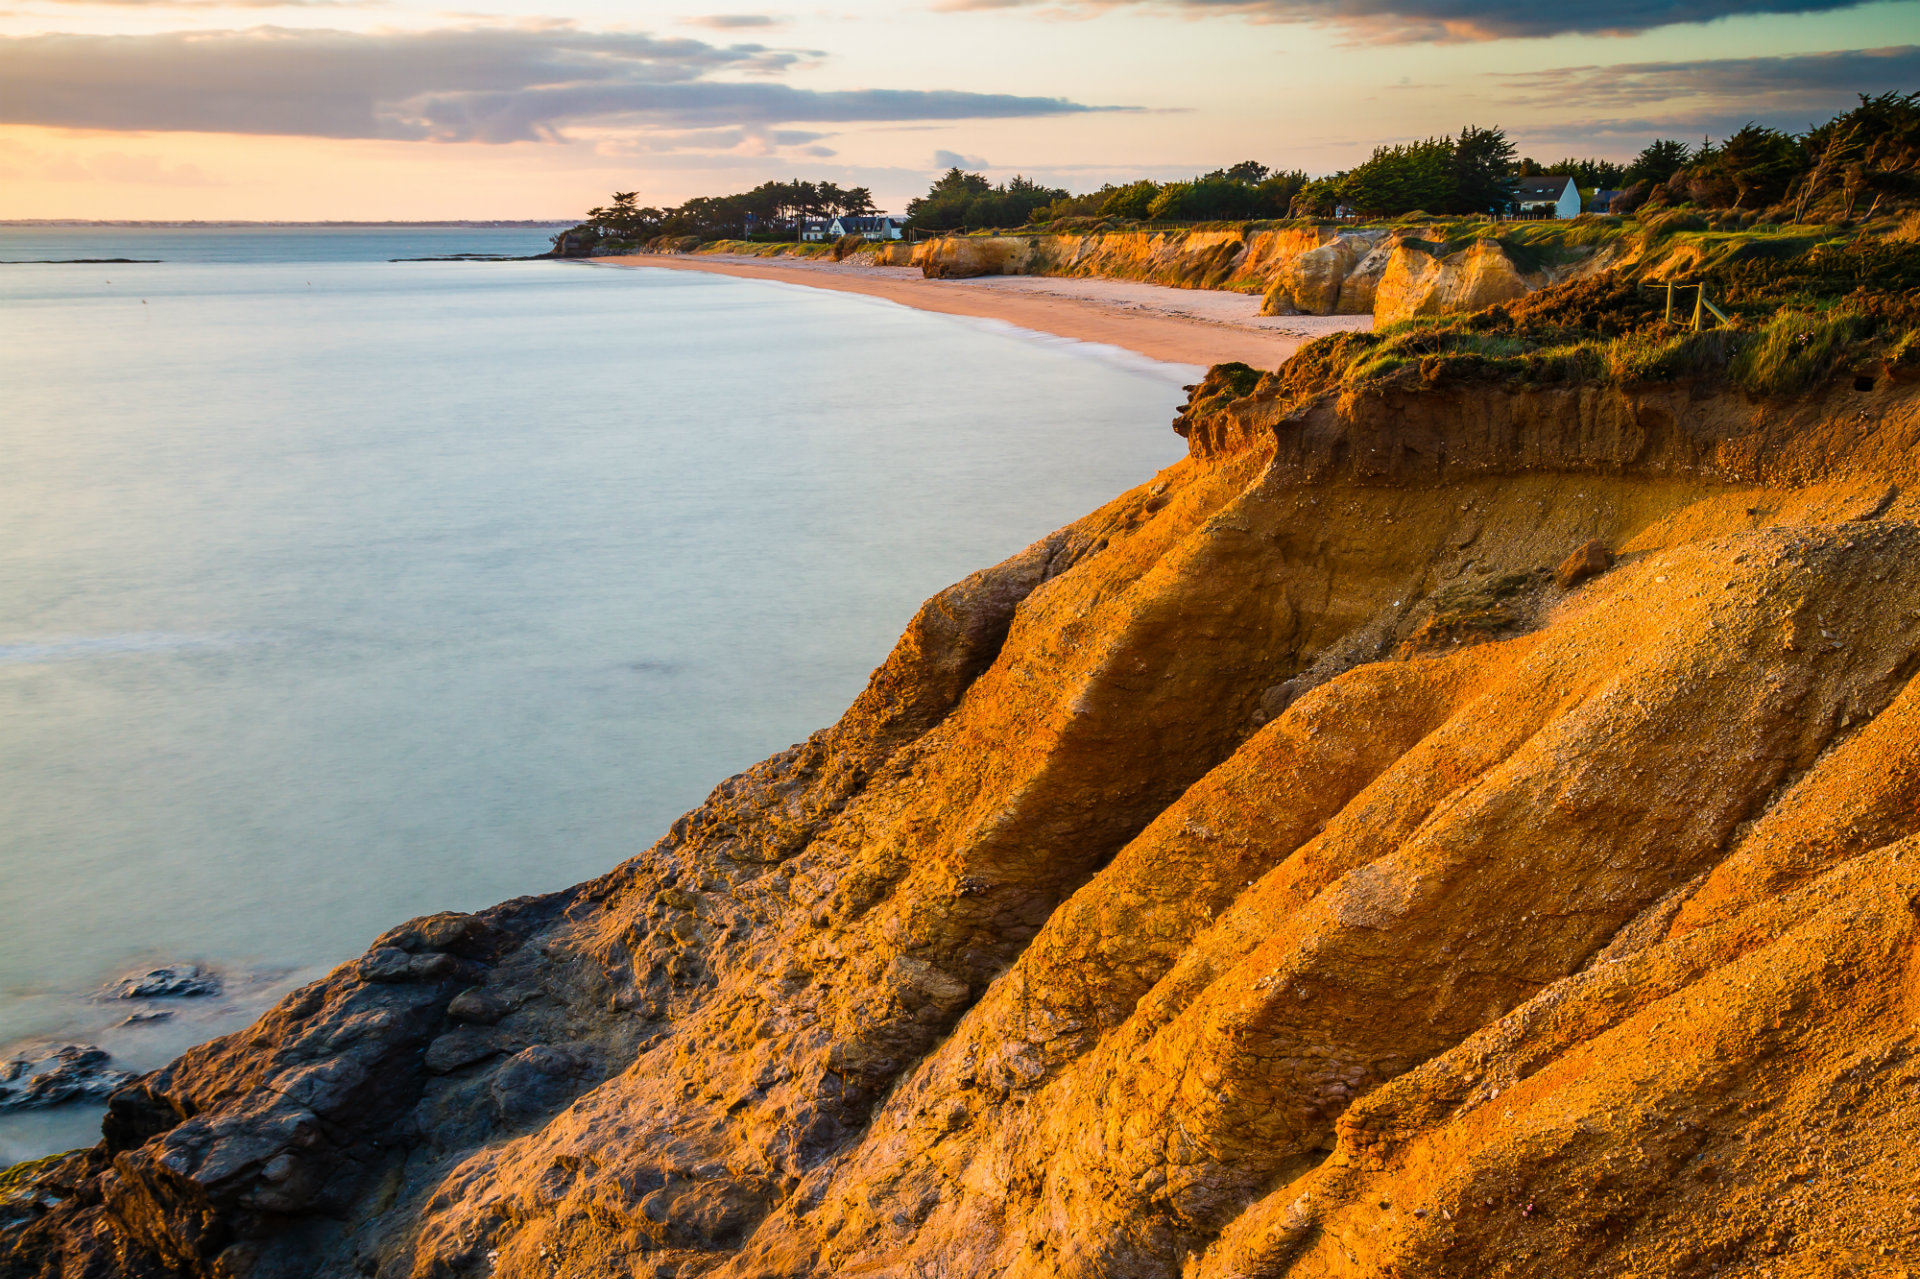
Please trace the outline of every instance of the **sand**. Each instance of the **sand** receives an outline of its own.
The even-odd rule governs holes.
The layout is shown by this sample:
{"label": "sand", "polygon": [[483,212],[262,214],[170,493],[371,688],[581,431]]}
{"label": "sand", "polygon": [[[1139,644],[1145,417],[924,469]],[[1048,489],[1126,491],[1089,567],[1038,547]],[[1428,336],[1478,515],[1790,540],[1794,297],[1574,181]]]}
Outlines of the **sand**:
{"label": "sand", "polygon": [[927,311],[992,319],[1055,336],[1118,347],[1156,360],[1201,367],[1236,360],[1261,368],[1275,368],[1308,340],[1333,332],[1368,329],[1371,316],[1259,316],[1259,296],[1219,291],[1182,289],[1113,279],[995,276],[964,280],[929,280],[913,267],[877,267],[799,259],[773,260],[718,254],[697,256],[651,254],[591,259],[594,266],[702,271],[862,294]]}

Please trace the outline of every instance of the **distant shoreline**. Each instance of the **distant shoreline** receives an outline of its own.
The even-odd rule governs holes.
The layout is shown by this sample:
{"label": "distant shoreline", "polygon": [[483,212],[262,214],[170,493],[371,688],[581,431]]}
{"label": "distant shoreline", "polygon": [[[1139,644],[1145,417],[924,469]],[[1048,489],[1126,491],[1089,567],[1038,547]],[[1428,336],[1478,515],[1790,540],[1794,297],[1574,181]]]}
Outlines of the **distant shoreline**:
{"label": "distant shoreline", "polygon": [[293,229],[369,229],[418,228],[533,229],[564,228],[575,224],[578,219],[527,220],[347,221],[161,220],[15,219],[0,219],[0,228],[76,228],[229,229],[252,228]]}
{"label": "distant shoreline", "polygon": [[1158,361],[1200,367],[1234,360],[1265,369],[1277,367],[1307,342],[1331,332],[1372,327],[1370,316],[1260,316],[1258,295],[1182,289],[1111,279],[1026,276],[991,276],[959,280],[928,280],[915,268],[875,267],[814,261],[778,263],[719,255],[648,254],[576,260],[602,267],[685,270],[772,281],[877,297],[919,310],[993,320],[1060,337],[1121,348]]}

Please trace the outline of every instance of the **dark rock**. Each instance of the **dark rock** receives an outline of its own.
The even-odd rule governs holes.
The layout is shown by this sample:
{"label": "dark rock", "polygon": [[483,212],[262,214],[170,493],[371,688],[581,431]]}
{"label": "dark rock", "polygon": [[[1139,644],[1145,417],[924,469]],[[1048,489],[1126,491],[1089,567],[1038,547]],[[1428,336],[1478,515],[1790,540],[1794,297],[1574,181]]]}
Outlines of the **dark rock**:
{"label": "dark rock", "polygon": [[492,961],[511,940],[478,916],[453,912],[443,912],[413,919],[390,930],[375,941],[373,949],[392,948],[412,954],[443,952],[470,960]]}
{"label": "dark rock", "polygon": [[586,1073],[585,1065],[577,1055],[564,1049],[546,1045],[534,1045],[519,1052],[502,1065],[488,1087],[496,1110],[504,1121],[511,1123],[538,1117],[556,1109],[575,1096]]}
{"label": "dark rock", "polygon": [[482,988],[473,988],[457,994],[448,1006],[447,1013],[452,1020],[482,1025],[494,1025],[512,1011],[512,1006],[497,995]]}
{"label": "dark rock", "polygon": [[170,1020],[173,1014],[168,1010],[142,1010],[131,1013],[118,1024],[122,1026],[128,1026]]}
{"label": "dark rock", "polygon": [[439,1037],[429,1046],[424,1061],[427,1070],[436,1074],[445,1074],[497,1055],[506,1050],[508,1042],[502,1032],[489,1028],[461,1027]]}
{"label": "dark rock", "polygon": [[374,983],[395,983],[413,980],[411,962],[413,957],[406,952],[392,947],[376,947],[359,963],[358,974],[363,981]]}
{"label": "dark rock", "polygon": [[46,1108],[72,1102],[104,1100],[133,1079],[130,1073],[109,1069],[110,1054],[94,1046],[64,1045],[38,1058],[23,1058],[0,1063],[0,1111]]}
{"label": "dark rock", "polygon": [[221,994],[222,982],[218,976],[204,972],[193,964],[176,964],[124,978],[113,987],[115,997],[126,999],[182,998],[211,996]]}
{"label": "dark rock", "polygon": [[107,1113],[102,1122],[102,1133],[108,1154],[116,1154],[137,1148],[153,1137],[165,1132],[182,1122],[187,1115],[181,1105],[144,1083],[134,1083],[111,1094],[107,1101]]}
{"label": "dark rock", "polygon": [[1563,589],[1569,589],[1584,581],[1608,571],[1613,565],[1614,559],[1608,548],[1599,540],[1591,540],[1574,550],[1555,570],[1555,583]]}

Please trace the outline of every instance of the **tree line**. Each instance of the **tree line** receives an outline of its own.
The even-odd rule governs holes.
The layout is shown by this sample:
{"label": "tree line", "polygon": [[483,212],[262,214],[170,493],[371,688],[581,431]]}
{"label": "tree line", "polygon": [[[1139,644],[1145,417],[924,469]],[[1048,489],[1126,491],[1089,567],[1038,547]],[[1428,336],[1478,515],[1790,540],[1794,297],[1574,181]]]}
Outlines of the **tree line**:
{"label": "tree line", "polygon": [[696,236],[702,239],[745,238],[755,234],[792,239],[805,222],[877,211],[868,187],[842,188],[830,182],[795,181],[764,183],[745,193],[714,197],[695,197],[678,206],[664,209],[638,205],[638,192],[615,192],[609,205],[591,209],[581,228],[596,231],[600,238],[638,241],[660,236]]}
{"label": "tree line", "polygon": [[[1300,170],[1274,170],[1252,159],[1182,181],[1135,180],[1076,195],[1020,175],[996,184],[983,175],[951,167],[906,207],[909,223],[923,232],[946,232],[1052,224],[1066,220],[1171,221],[1240,221],[1340,215],[1385,219],[1420,212],[1436,215],[1485,216],[1511,213],[1518,181],[1535,176],[1571,176],[1582,190],[1615,190],[1609,212],[1624,213],[1683,205],[1797,219],[1820,210],[1848,218],[1920,199],[1920,92],[1859,96],[1859,106],[1797,134],[1753,123],[1716,142],[1655,139],[1629,161],[1567,158],[1548,165],[1521,156],[1501,128],[1463,127],[1458,134],[1381,147],[1355,168],[1312,179]],[[555,242],[644,241],[659,236],[797,238],[806,221],[875,211],[869,189],[798,180],[766,183],[738,195],[696,198],[669,209],[642,207],[635,192],[623,192]]]}

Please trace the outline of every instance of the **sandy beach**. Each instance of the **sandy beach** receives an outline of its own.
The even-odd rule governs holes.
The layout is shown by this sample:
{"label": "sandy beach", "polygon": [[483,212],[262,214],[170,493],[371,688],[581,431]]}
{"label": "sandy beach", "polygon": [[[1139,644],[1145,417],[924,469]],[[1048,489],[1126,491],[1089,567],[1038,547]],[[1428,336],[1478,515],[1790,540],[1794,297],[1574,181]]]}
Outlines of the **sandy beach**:
{"label": "sandy beach", "polygon": [[997,276],[960,280],[929,280],[913,267],[877,267],[797,259],[773,261],[740,256],[649,254],[591,259],[591,266],[691,270],[856,293],[938,313],[988,318],[1056,336],[1119,347],[1160,361],[1199,366],[1236,360],[1261,368],[1275,368],[1306,342],[1327,333],[1371,328],[1371,316],[1260,316],[1260,297],[1230,292],[1182,289],[1113,279]]}

